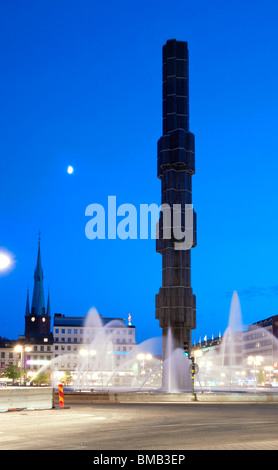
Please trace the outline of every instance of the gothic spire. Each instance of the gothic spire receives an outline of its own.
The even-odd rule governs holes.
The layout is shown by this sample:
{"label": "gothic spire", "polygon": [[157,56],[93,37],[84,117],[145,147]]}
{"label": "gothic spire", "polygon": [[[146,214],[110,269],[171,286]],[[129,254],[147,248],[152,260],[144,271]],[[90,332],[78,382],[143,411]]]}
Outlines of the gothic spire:
{"label": "gothic spire", "polygon": [[50,317],[50,295],[48,290],[48,297],[47,306],[47,310],[46,315]]}
{"label": "gothic spire", "polygon": [[30,313],[29,296],[29,289],[27,289],[27,296],[26,303],[25,316],[28,316]]}
{"label": "gothic spire", "polygon": [[34,274],[34,287],[31,312],[34,315],[41,315],[46,312],[45,311],[44,291],[43,288],[43,272],[41,260],[40,239],[40,234],[39,232],[38,250],[37,263],[36,268]]}

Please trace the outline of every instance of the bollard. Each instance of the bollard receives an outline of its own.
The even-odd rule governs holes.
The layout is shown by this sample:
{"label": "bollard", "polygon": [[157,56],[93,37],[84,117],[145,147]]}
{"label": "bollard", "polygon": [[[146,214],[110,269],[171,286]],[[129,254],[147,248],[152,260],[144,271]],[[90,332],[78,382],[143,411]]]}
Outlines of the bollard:
{"label": "bollard", "polygon": [[64,407],[64,399],[63,386],[62,384],[58,384],[59,398],[59,407]]}

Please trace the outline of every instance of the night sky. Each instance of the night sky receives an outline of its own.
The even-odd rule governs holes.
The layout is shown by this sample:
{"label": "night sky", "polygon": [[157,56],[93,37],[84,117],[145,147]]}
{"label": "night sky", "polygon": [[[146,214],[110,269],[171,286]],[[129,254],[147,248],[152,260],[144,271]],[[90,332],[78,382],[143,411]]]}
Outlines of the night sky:
{"label": "night sky", "polygon": [[[12,271],[3,273],[0,278],[0,335],[15,339],[24,332],[24,316],[27,287],[33,291],[33,278],[40,230],[45,293],[50,290],[51,312],[83,317],[93,306],[105,317],[127,317],[130,311],[136,330],[137,343],[162,334],[155,316],[155,296],[162,283],[162,256],[156,253],[155,240],[88,240],[85,235],[85,210],[89,204],[98,203],[107,208],[107,196],[117,196],[117,204],[160,204],[160,182],[156,176],[157,142],[162,133],[162,47],[169,38],[188,42],[189,54],[190,129],[196,140],[196,173],[193,177],[193,202],[197,217],[197,247],[192,250],[192,286],[197,298],[197,329],[192,333],[193,340],[223,333],[228,323],[230,305],[233,291],[238,290],[244,325],[278,314],[277,238],[278,168],[277,114],[278,104],[278,55],[277,2],[252,0],[111,1],[77,0],[18,1],[10,0],[0,4],[0,62],[1,66],[0,143],[0,247],[13,254],[15,263]],[[74,174],[67,174],[68,165],[74,166]]]}

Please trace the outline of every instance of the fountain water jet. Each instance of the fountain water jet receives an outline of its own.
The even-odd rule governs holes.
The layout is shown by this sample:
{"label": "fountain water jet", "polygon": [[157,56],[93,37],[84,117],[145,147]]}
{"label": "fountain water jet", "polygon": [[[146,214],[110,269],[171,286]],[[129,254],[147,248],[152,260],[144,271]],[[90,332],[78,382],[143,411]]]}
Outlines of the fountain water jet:
{"label": "fountain water jet", "polygon": [[190,390],[190,385],[189,370],[191,362],[183,353],[183,350],[180,348],[174,348],[174,342],[171,327],[169,327],[167,332],[166,349],[166,355],[163,361],[163,381],[162,390],[167,393],[178,393]]}
{"label": "fountain water jet", "polygon": [[220,342],[219,346],[214,346],[210,351],[206,352],[204,356],[199,363],[200,369],[198,378],[202,387],[218,385],[221,389],[229,391],[235,390],[242,386],[244,380],[245,366],[243,359],[243,328],[242,315],[238,293],[234,291],[231,302],[228,325]]}

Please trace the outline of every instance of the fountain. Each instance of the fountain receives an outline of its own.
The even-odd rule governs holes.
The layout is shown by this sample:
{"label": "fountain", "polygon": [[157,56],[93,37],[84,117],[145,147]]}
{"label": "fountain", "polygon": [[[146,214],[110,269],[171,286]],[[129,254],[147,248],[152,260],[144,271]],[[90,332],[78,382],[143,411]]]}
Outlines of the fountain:
{"label": "fountain", "polygon": [[[69,375],[72,379],[70,387],[76,390],[123,391],[149,391],[174,393],[190,390],[189,373],[190,361],[184,355],[182,349],[174,349],[171,329],[169,329],[167,340],[167,355],[163,364],[160,357],[161,345],[161,338],[151,338],[139,344],[119,343],[119,347],[126,346],[126,348],[117,347],[115,335],[119,329],[125,328],[128,336],[128,327],[118,320],[112,319],[104,324],[98,311],[94,308],[89,311],[84,324],[84,330],[94,330],[95,334],[89,341],[81,345],[75,359],[76,365]],[[64,363],[73,362],[72,353],[67,353],[56,356],[37,371],[36,375],[50,368],[52,372],[52,385],[56,388],[63,375]],[[163,369],[167,377],[165,384],[162,384]],[[179,386],[182,377],[183,389]],[[120,351],[116,349],[131,349],[126,351]],[[33,376],[30,383],[34,380]]]}
{"label": "fountain", "polygon": [[[228,392],[239,391],[250,391],[250,388],[256,389],[257,381],[256,374],[259,372],[255,365],[267,366],[266,357],[260,358],[262,362],[259,362],[259,355],[252,359],[248,355],[247,333],[243,329],[242,315],[239,298],[236,290],[233,294],[230,309],[228,325],[222,338],[219,338],[219,344],[214,344],[213,348],[208,348],[194,352],[199,353],[203,355],[198,359],[199,372],[196,376],[197,389],[201,388],[205,390],[220,390]],[[268,341],[278,344],[277,339],[268,331],[255,325],[256,334],[257,342],[261,332],[261,337],[268,337]],[[273,361],[271,357],[269,360],[272,365]],[[251,336],[252,332],[248,330],[248,334]]]}
{"label": "fountain", "polygon": [[242,333],[243,329],[241,309],[238,295],[235,290],[232,297],[228,325],[222,338],[219,342],[219,345],[215,345],[211,350],[207,351],[199,362],[199,367],[198,380],[202,387],[210,387],[217,386],[223,390],[229,391],[241,387],[244,379],[244,361],[242,360],[243,354]]}
{"label": "fountain", "polygon": [[[116,333],[120,329],[126,328],[128,337],[128,327],[118,320],[112,320],[103,324],[101,317],[95,309],[91,309],[86,318],[84,327],[94,330],[95,334],[90,340],[82,345],[75,357],[75,367],[71,371],[71,387],[76,390],[120,391],[137,392],[151,391],[157,393],[173,393],[190,392],[191,386],[191,376],[190,372],[191,362],[183,353],[181,348],[174,349],[171,327],[167,332],[164,362],[157,351],[161,350],[161,338],[151,338],[139,344],[118,342]],[[238,293],[234,292],[232,298],[229,315],[228,325],[222,338],[210,348],[194,351],[195,359],[199,367],[199,371],[195,376],[195,391],[220,390],[228,392],[250,390],[256,383],[256,362],[253,367],[247,365],[246,337],[243,333],[243,323]],[[43,366],[37,371],[37,375],[50,366],[53,378],[52,385],[56,387],[61,378],[65,363],[73,362],[72,353],[59,355]],[[253,336],[262,338],[263,344],[275,343],[275,347],[278,351],[278,340],[265,328],[260,329],[255,325],[256,331]],[[202,353],[201,357],[197,359],[197,352]],[[252,342],[252,331],[248,331],[250,337]]]}
{"label": "fountain", "polygon": [[[84,325],[84,332],[94,331],[89,340],[80,345],[74,356],[72,352],[56,356],[42,366],[30,380],[31,385],[36,376],[44,371],[51,370],[52,384],[56,388],[65,372],[65,363],[75,363],[74,368],[68,374],[71,382],[70,387],[77,390],[91,390],[110,391],[115,390],[134,391],[155,390],[161,387],[161,361],[158,351],[161,347],[159,338],[152,338],[139,344],[128,342],[130,329],[120,319],[112,319],[108,322],[103,323],[101,317],[94,307],[88,312]],[[124,343],[118,336],[119,331],[123,332],[124,328],[126,332]]]}
{"label": "fountain", "polygon": [[[165,393],[190,392],[190,375],[189,371],[191,362],[183,353],[181,348],[174,349],[172,331],[169,327],[166,342],[166,356],[163,363],[160,356],[161,346],[161,338],[151,338],[139,344],[133,344],[130,351],[119,351],[115,342],[115,332],[121,327],[128,331],[128,327],[118,320],[112,320],[103,324],[101,317],[94,307],[88,312],[83,328],[94,330],[95,334],[88,343],[81,344],[74,361],[76,364],[73,370],[68,374],[71,379],[70,388],[78,390],[121,391],[150,391]],[[43,365],[30,380],[29,385],[42,372],[51,370],[52,384],[56,389],[64,374],[65,364],[73,362],[72,353],[64,353],[54,357]],[[124,346],[121,342],[118,346]],[[180,383],[185,384],[181,388]]]}
{"label": "fountain", "polygon": [[[166,343],[166,356],[163,362],[163,383],[162,390],[167,393],[178,393],[188,391],[190,390],[190,375],[189,371],[191,362],[183,353],[183,350],[180,348],[174,348],[173,341],[173,337],[171,328],[168,328]],[[183,383],[183,386],[179,385]]]}

